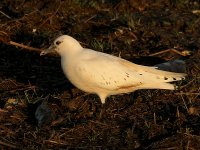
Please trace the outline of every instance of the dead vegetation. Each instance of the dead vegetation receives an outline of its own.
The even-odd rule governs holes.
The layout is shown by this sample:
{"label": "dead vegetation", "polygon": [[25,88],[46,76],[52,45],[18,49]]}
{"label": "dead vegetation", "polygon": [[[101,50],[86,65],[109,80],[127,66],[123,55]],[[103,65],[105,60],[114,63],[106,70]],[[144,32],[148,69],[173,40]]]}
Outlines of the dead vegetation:
{"label": "dead vegetation", "polygon": [[[0,148],[5,149],[65,149],[69,148],[80,149],[200,149],[199,139],[200,135],[200,119],[199,115],[200,109],[200,33],[200,18],[199,13],[200,5],[199,1],[178,0],[172,1],[155,0],[151,1],[144,0],[140,1],[135,0],[115,1],[110,0],[106,1],[102,0],[94,1],[66,0],[46,1],[33,0],[29,1],[23,0],[2,0],[0,4],[0,89]],[[107,99],[105,106],[106,111],[102,118],[98,118],[101,108],[100,99],[94,95],[88,95],[73,87],[64,76],[60,67],[60,59],[54,56],[40,57],[38,51],[47,47],[58,34],[68,34],[79,40],[84,46],[128,59],[141,56],[145,57],[155,54],[164,60],[168,60],[183,57],[175,53],[159,53],[164,50],[173,49],[179,52],[185,51],[192,51],[191,55],[184,58],[186,62],[188,76],[186,80],[179,83],[179,90],[175,91],[155,90],[141,90],[128,95],[113,96]],[[144,64],[154,64],[161,60],[155,56],[152,61]],[[146,60],[142,59],[141,64]]]}

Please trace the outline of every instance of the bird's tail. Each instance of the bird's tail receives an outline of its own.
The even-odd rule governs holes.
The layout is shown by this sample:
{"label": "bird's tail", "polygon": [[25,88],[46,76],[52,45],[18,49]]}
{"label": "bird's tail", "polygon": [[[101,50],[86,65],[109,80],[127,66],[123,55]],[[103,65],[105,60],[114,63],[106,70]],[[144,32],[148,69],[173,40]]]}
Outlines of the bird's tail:
{"label": "bird's tail", "polygon": [[173,90],[177,89],[177,86],[173,84],[167,83],[147,83],[142,85],[138,88],[141,89],[160,89]]}
{"label": "bird's tail", "polygon": [[143,80],[144,78],[144,83],[145,84],[141,85],[141,89],[165,89],[172,90],[177,89],[177,86],[174,85],[169,82],[174,82],[182,80],[184,80],[187,74],[183,73],[177,73],[165,71],[154,69],[156,68],[150,68],[144,67],[145,70],[143,73],[144,74],[146,70],[146,76],[145,74]]}

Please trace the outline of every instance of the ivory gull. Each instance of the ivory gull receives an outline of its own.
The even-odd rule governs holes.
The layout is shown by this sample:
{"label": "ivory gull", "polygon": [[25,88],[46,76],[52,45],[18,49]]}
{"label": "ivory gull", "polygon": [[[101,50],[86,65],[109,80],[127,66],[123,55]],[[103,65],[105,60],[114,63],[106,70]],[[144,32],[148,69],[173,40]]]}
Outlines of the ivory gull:
{"label": "ivory gull", "polygon": [[164,89],[173,90],[177,87],[172,84],[168,83],[169,82],[182,80],[187,75],[183,73],[177,73],[159,70],[154,67],[149,67],[135,64],[124,59],[104,53],[95,51],[91,49],[83,48],[77,40],[70,36],[66,35],[62,35],[56,39],[52,45],[47,49],[42,51],[39,55],[44,55],[53,51],[56,51],[61,57],[61,62],[62,68],[64,73],[71,82],[73,84],[78,88],[85,92],[97,94],[100,98],[102,103],[105,103],[106,98],[111,95],[115,95],[125,93],[129,93],[139,89]]}

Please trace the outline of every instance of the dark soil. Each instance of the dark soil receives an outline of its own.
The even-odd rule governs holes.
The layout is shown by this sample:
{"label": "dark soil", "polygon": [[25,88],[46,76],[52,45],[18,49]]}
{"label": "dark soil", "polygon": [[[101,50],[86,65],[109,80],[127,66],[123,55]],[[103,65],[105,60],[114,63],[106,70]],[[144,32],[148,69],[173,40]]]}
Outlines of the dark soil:
{"label": "dark soil", "polygon": [[[150,1],[146,0],[87,0],[83,1],[79,0],[14,0],[1,0],[0,5],[0,126],[0,149],[125,149],[200,149],[200,33],[200,2],[196,0],[154,0]],[[104,105],[105,113],[100,117],[101,106],[100,99],[95,95],[88,95],[73,86],[65,77],[60,66],[60,58],[53,55],[40,57],[39,52],[11,44],[11,41],[31,47],[42,49],[47,48],[59,34],[67,34],[79,40],[83,46],[127,59],[141,64],[152,65],[168,60],[180,58],[185,60],[187,67],[187,79],[178,83],[179,89],[175,91],[159,90],[141,90],[133,93],[109,97]],[[151,58],[150,55],[164,50],[173,48],[180,52],[185,51],[190,51],[191,55],[184,58],[173,52],[164,53]],[[139,60],[134,58],[143,58]]]}

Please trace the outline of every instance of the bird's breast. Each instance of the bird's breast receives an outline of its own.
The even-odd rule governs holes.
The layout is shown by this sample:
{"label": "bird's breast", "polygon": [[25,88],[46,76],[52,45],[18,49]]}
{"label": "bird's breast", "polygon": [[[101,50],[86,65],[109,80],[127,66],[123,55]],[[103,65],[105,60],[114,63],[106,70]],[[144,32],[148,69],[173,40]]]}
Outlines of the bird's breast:
{"label": "bird's breast", "polygon": [[91,89],[87,81],[87,79],[83,79],[81,75],[86,74],[85,70],[81,66],[81,68],[77,66],[77,65],[76,61],[72,60],[71,61],[67,60],[63,60],[61,64],[63,71],[66,76],[71,83],[78,88],[86,92],[93,93],[94,93],[93,89]]}

